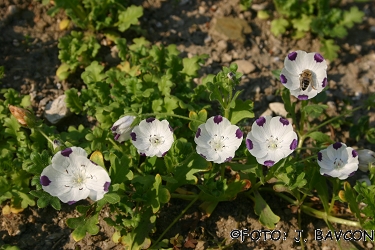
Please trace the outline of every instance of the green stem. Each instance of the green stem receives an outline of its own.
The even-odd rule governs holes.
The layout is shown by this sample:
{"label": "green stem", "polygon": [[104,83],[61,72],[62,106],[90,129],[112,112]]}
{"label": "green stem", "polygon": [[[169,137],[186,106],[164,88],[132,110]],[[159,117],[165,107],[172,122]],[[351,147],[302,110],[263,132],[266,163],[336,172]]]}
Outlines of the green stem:
{"label": "green stem", "polygon": [[310,133],[311,133],[318,130],[322,127],[328,124],[333,122],[333,121],[343,117],[347,115],[351,112],[354,112],[364,107],[361,106],[359,107],[358,107],[352,110],[350,110],[350,112],[346,112],[330,119],[312,128],[307,135]]}
{"label": "green stem", "polygon": [[[302,101],[301,104],[301,116],[299,128],[299,132],[301,132],[298,134],[303,135],[300,137],[304,138],[304,131],[305,119],[306,113],[305,115],[304,109],[306,106],[308,101]],[[302,142],[303,144],[303,141]]]}
{"label": "green stem", "polygon": [[191,121],[193,121],[201,123],[203,122],[200,120],[194,119],[187,117],[179,115],[168,113],[161,113],[155,112],[157,113],[151,113],[141,114],[142,117],[149,116],[159,116],[157,115],[164,116],[168,116],[175,117]]}
{"label": "green stem", "polygon": [[160,241],[165,234],[165,233],[169,231],[170,229],[187,211],[199,198],[201,194],[200,192],[188,205],[185,209],[180,212],[180,213],[173,221],[163,232],[151,247],[151,249]]}
{"label": "green stem", "polygon": [[108,137],[108,140],[114,145],[117,150],[122,151],[121,147],[119,147],[115,141],[110,137]]}
{"label": "green stem", "polygon": [[[335,223],[337,223],[349,226],[361,228],[361,227],[360,223],[356,221],[352,221],[336,217],[328,214],[328,213],[317,210],[305,205],[302,205],[298,204],[298,201],[296,201],[285,195],[281,193],[274,193],[277,195],[292,204],[299,206],[303,212],[311,216],[325,220]],[[262,188],[262,190],[275,192],[274,191],[274,190],[269,188]]]}
{"label": "green stem", "polygon": [[41,134],[50,142],[53,147],[54,145],[54,144],[52,140],[41,130],[38,128],[35,129]]}

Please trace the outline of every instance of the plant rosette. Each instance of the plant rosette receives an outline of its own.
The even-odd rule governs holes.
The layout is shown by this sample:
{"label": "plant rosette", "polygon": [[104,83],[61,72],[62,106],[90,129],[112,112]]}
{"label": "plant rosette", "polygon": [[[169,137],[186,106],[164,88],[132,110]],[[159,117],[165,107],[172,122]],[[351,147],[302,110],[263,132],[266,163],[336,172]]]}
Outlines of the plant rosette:
{"label": "plant rosette", "polygon": [[320,173],[327,176],[336,177],[342,180],[346,179],[350,176],[354,174],[358,169],[359,160],[358,154],[353,148],[345,146],[347,145],[341,142],[337,142],[332,144],[325,149],[318,152],[318,163],[320,167]]}
{"label": "plant rosette", "polygon": [[79,147],[71,147],[58,152],[53,156],[51,165],[47,166],[42,172],[40,180],[43,190],[54,196],[59,198],[62,202],[70,204],[70,205],[80,200],[90,197],[91,200],[97,201],[103,198],[104,194],[108,192],[111,181],[109,176],[105,169],[91,161],[87,158],[87,154],[85,150]]}
{"label": "plant rosette", "polygon": [[228,119],[219,115],[207,119],[206,123],[199,126],[194,139],[197,145],[196,149],[197,153],[203,157],[208,161],[212,161],[215,163],[221,163],[229,161],[234,157],[236,151],[242,143],[243,138],[243,134],[237,125],[232,125]]}
{"label": "plant rosette", "polygon": [[121,143],[130,139],[131,136],[130,136],[133,127],[131,126],[135,118],[135,116],[124,116],[115,122],[111,128],[111,130],[114,136],[114,139],[120,143]]}
{"label": "plant rosette", "polygon": [[298,51],[292,52],[288,54],[284,61],[284,67],[281,72],[280,76],[280,80],[283,85],[290,90],[291,94],[296,97],[300,100],[306,100],[310,99],[314,97],[324,89],[327,85],[327,64],[325,60],[321,54],[315,52],[309,53],[299,50]]}
{"label": "plant rosette", "polygon": [[252,130],[248,134],[246,138],[246,146],[249,151],[256,159],[258,163],[270,167],[291,154],[297,147],[298,138],[296,133],[293,130],[292,124],[286,119],[279,116],[273,117],[269,116],[265,116],[257,119],[252,126]]}
{"label": "plant rosette", "polygon": [[140,124],[134,127],[130,135],[131,136],[133,145],[135,146],[140,154],[151,157],[155,156],[159,157],[163,157],[168,151],[171,147],[174,141],[173,134],[173,130],[169,124],[170,123],[166,120],[159,121],[159,120],[151,117],[141,121]]}

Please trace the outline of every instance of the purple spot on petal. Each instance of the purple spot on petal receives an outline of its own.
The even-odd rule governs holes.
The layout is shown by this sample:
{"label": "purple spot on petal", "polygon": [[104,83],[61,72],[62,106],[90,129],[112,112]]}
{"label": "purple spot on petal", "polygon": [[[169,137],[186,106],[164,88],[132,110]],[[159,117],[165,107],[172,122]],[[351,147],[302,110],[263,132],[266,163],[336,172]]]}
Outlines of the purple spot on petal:
{"label": "purple spot on petal", "polygon": [[90,161],[90,162],[97,166],[99,165],[91,160]]}
{"label": "purple spot on petal", "polygon": [[198,138],[199,137],[201,133],[201,129],[199,127],[196,133],[196,138]]}
{"label": "purple spot on petal", "polygon": [[169,151],[167,151],[163,153],[162,156],[163,158],[167,153]]}
{"label": "purple spot on petal", "polygon": [[286,79],[285,75],[281,74],[280,76],[280,80],[282,84],[286,84],[287,82],[287,77]]}
{"label": "purple spot on petal", "polygon": [[170,125],[168,125],[171,132],[173,133],[174,130],[173,129]]}
{"label": "purple spot on petal", "polygon": [[322,86],[323,88],[326,87],[327,83],[327,78],[325,77],[322,82]]}
{"label": "purple spot on petal", "polygon": [[73,200],[73,201],[66,202],[70,205],[71,205],[77,202]]}
{"label": "purple spot on petal", "polygon": [[233,158],[234,157],[229,157],[224,161],[227,162],[228,162],[232,160]]}
{"label": "purple spot on petal", "polygon": [[237,129],[236,132],[236,136],[238,139],[242,139],[243,135],[242,131],[239,129]]}
{"label": "purple spot on petal", "polygon": [[207,157],[205,155],[201,154],[199,155],[201,156],[205,159],[207,159]]}
{"label": "purple spot on petal", "polygon": [[62,149],[61,153],[63,156],[68,157],[69,157],[69,155],[73,152],[71,148],[67,148],[63,150]]}
{"label": "purple spot on petal", "polygon": [[253,148],[253,144],[251,140],[250,139],[246,139],[246,146],[248,150],[252,150]]}
{"label": "purple spot on petal", "polygon": [[118,124],[117,126],[113,126],[111,129],[112,131],[116,131],[119,126]]}
{"label": "purple spot on petal", "polygon": [[322,153],[320,152],[318,152],[318,160],[321,161],[322,161]]}
{"label": "purple spot on petal", "polygon": [[49,178],[46,176],[44,175],[40,177],[40,181],[41,185],[46,186],[48,186],[51,182]]}
{"label": "purple spot on petal", "polygon": [[289,125],[289,121],[287,119],[280,117],[279,121],[284,125],[282,126],[286,126]]}
{"label": "purple spot on petal", "polygon": [[327,177],[331,177],[331,176],[325,173],[323,175]]}
{"label": "purple spot on petal", "polygon": [[264,165],[268,167],[270,167],[274,165],[275,163],[275,162],[271,160],[268,160],[264,162]]}
{"label": "purple spot on petal", "polygon": [[308,100],[308,96],[306,95],[298,95],[297,99],[298,98],[300,100]]}
{"label": "purple spot on petal", "polygon": [[288,54],[288,59],[292,61],[294,61],[295,60],[297,56],[297,52],[292,52]]}
{"label": "purple spot on petal", "polygon": [[353,149],[352,154],[353,158],[357,157],[358,155],[358,153],[354,150]]}
{"label": "purple spot on petal", "polygon": [[151,118],[147,118],[146,121],[146,122],[150,123],[154,121],[156,119],[153,117],[149,117]]}
{"label": "purple spot on petal", "polygon": [[218,115],[214,117],[214,123],[219,124],[221,121],[222,123],[223,117],[220,115]]}
{"label": "purple spot on petal", "polygon": [[257,119],[256,122],[258,126],[263,126],[266,121],[265,117],[261,117]]}
{"label": "purple spot on petal", "polygon": [[297,147],[297,141],[295,138],[290,145],[290,150],[295,150]]}
{"label": "purple spot on petal", "polygon": [[102,187],[104,187],[104,191],[107,192],[109,191],[109,187],[111,183],[109,182],[105,182],[104,186]]}
{"label": "purple spot on petal", "polygon": [[131,132],[133,133],[130,133],[130,135],[133,141],[136,141],[136,136],[135,132]]}
{"label": "purple spot on petal", "polygon": [[322,55],[318,53],[315,53],[314,58],[315,61],[319,63],[323,61],[324,59]]}
{"label": "purple spot on petal", "polygon": [[121,135],[119,134],[115,134],[114,139],[117,141]]}
{"label": "purple spot on petal", "polygon": [[339,142],[337,142],[333,144],[333,148],[337,150],[340,148],[341,148],[342,144]]}
{"label": "purple spot on petal", "polygon": [[146,154],[144,153],[140,153],[140,156],[146,156]]}
{"label": "purple spot on petal", "polygon": [[351,173],[350,172],[349,177],[350,177],[354,175],[356,171],[355,171]]}

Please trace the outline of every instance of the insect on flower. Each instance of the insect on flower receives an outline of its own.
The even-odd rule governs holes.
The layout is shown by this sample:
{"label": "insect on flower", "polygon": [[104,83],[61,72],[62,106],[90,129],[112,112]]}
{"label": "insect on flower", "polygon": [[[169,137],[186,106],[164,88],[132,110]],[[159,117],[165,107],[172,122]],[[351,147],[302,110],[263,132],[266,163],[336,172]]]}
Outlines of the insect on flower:
{"label": "insect on flower", "polygon": [[292,52],[288,54],[284,61],[284,67],[281,72],[280,76],[280,80],[283,85],[290,90],[291,94],[296,97],[300,100],[305,100],[310,99],[314,97],[324,89],[327,85],[327,64],[325,60],[321,54],[315,52],[311,53],[307,53],[304,51],[297,50],[299,51]]}

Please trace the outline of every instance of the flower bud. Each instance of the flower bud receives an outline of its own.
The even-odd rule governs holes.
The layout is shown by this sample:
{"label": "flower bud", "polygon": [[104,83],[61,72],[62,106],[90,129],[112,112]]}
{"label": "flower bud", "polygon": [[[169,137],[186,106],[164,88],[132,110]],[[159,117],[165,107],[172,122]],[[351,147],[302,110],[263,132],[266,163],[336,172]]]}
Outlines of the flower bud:
{"label": "flower bud", "polygon": [[135,118],[134,116],[124,116],[114,123],[111,129],[111,130],[114,135],[114,139],[120,143],[130,139],[130,134],[132,130],[133,127],[131,126]]}
{"label": "flower bud", "polygon": [[374,164],[375,167],[375,152],[372,151],[367,149],[362,149],[364,150],[358,150],[359,163],[359,167],[358,167],[361,171],[366,172],[370,169],[368,168]]}
{"label": "flower bud", "polygon": [[14,116],[21,125],[26,127],[31,128],[35,127],[36,123],[36,118],[32,112],[28,110],[11,105],[8,105],[8,107],[13,116]]}

